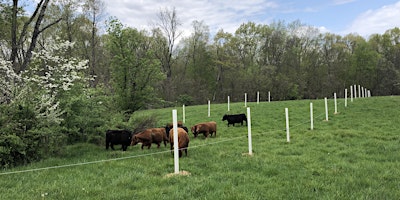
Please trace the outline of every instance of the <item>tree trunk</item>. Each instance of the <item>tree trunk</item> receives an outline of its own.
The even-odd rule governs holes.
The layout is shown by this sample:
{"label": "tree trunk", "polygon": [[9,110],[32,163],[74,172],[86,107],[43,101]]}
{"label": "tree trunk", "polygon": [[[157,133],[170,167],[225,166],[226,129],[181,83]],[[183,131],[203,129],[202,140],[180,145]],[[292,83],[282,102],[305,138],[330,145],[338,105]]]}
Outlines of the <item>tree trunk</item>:
{"label": "tree trunk", "polygon": [[10,57],[10,61],[12,62],[14,70],[18,72],[16,60],[18,50],[17,41],[17,20],[18,4],[18,0],[13,0],[12,17],[11,37],[12,41],[12,51]]}
{"label": "tree trunk", "polygon": [[36,46],[37,40],[40,34],[44,29],[40,30],[40,26],[44,18],[46,9],[49,2],[49,0],[45,0],[41,6],[39,14],[32,34],[31,41],[30,45],[25,55],[25,57],[23,63],[21,67],[21,71],[24,71],[27,67],[31,60],[32,56],[32,52],[35,48]]}

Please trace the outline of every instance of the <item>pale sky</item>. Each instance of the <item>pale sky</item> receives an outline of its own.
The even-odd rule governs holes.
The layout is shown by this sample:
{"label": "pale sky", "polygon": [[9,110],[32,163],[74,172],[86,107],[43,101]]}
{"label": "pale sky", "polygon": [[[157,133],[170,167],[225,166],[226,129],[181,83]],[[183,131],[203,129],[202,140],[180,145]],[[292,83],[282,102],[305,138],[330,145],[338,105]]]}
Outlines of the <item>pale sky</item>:
{"label": "pale sky", "polygon": [[106,7],[106,11],[108,15],[117,17],[124,25],[141,30],[145,29],[149,30],[157,19],[157,16],[161,10],[176,8],[178,18],[182,23],[181,30],[187,35],[192,32],[192,22],[196,20],[201,21],[209,27],[211,33],[215,33],[220,29],[233,33],[242,24],[250,21],[259,24],[270,24],[275,21],[284,21],[288,23],[298,20],[307,25],[317,27],[323,32],[329,32],[337,34],[344,35],[351,33],[356,33],[366,38],[375,33],[382,34],[387,30],[400,26],[400,0],[104,0]]}

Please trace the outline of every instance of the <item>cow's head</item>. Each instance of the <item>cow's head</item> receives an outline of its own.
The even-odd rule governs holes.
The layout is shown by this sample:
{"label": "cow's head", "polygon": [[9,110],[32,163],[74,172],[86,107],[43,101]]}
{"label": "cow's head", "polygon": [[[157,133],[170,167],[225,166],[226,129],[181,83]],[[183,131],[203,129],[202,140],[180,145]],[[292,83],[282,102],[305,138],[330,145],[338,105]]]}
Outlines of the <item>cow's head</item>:
{"label": "cow's head", "polygon": [[194,133],[196,132],[196,126],[192,126],[191,128],[191,132]]}
{"label": "cow's head", "polygon": [[170,131],[172,128],[168,125],[166,125],[165,128],[166,133],[167,137],[169,137]]}
{"label": "cow's head", "polygon": [[228,116],[225,114],[222,119],[222,121],[223,121],[227,120]]}
{"label": "cow's head", "polygon": [[136,135],[132,137],[131,142],[131,146],[133,146],[137,144],[138,142],[139,144],[139,140],[136,136]]}

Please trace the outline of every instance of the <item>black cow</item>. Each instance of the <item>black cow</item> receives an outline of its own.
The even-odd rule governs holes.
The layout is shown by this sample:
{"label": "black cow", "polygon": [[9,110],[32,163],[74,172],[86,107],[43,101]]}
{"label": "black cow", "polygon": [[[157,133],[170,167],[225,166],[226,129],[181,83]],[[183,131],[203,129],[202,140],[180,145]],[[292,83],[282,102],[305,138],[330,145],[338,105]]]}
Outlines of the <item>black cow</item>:
{"label": "black cow", "polygon": [[[167,136],[168,139],[169,137],[170,130],[174,129],[173,128],[172,122],[171,124],[167,124],[165,127],[166,132]],[[181,125],[178,121],[177,128],[183,128],[188,134],[188,128],[182,124]]]}
{"label": "black cow", "polygon": [[110,145],[111,147],[112,148],[110,149],[115,150],[113,145],[122,145],[122,150],[125,151],[126,151],[131,142],[132,133],[130,131],[126,130],[107,130],[106,133],[106,147],[107,151]]}
{"label": "black cow", "polygon": [[222,121],[223,121],[227,120],[228,122],[228,128],[230,124],[233,124],[234,127],[235,123],[241,123],[239,124],[243,125],[243,121],[245,121],[247,126],[247,118],[245,114],[241,114],[229,115],[225,114],[222,119]]}

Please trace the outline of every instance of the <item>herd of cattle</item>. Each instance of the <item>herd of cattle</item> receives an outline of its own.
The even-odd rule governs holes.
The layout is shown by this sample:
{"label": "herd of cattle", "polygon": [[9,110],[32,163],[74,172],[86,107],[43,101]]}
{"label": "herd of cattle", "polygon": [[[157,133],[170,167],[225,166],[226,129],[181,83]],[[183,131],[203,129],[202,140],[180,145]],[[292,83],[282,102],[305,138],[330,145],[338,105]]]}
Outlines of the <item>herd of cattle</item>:
{"label": "herd of cattle", "polygon": [[[173,133],[173,124],[171,123],[162,128],[149,128],[139,133],[133,133],[127,130],[106,130],[106,149],[109,149],[110,146],[114,151],[114,145],[122,145],[122,150],[125,151],[127,150],[128,146],[135,145],[139,143],[142,143],[141,149],[147,146],[148,150],[152,144],[157,144],[158,149],[163,142],[165,147],[169,141],[170,145],[170,149],[172,150],[174,146]],[[216,137],[217,131],[217,124],[214,120],[209,122],[204,122],[196,124],[190,128],[195,138],[200,134],[203,134],[206,139],[210,135]],[[187,156],[187,149],[189,145],[189,132],[188,128],[184,126],[182,122],[179,121],[177,125],[178,125],[178,141],[179,157],[183,156],[182,155],[184,151]],[[227,121],[229,126],[230,124],[235,125],[235,123],[239,123],[243,126],[243,121],[245,121],[247,125],[247,119],[245,114],[237,114],[233,115],[223,115],[222,121]]]}

